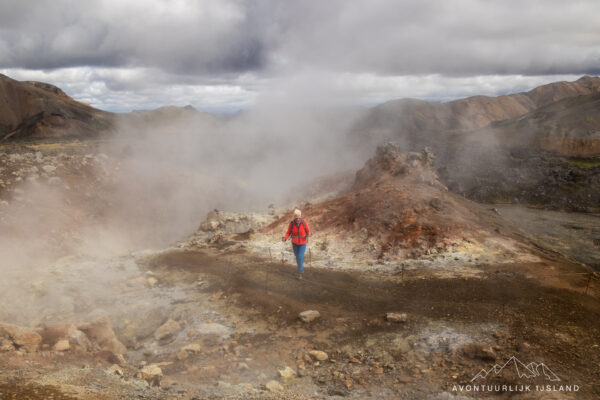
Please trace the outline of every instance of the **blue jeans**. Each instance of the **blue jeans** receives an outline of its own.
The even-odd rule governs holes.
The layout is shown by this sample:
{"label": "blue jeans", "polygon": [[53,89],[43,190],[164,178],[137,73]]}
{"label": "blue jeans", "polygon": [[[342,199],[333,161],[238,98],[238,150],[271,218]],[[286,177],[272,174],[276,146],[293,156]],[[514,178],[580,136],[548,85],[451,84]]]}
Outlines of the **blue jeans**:
{"label": "blue jeans", "polygon": [[297,269],[298,273],[303,272],[303,264],[304,256],[306,248],[306,244],[300,245],[294,244],[292,243],[294,254],[296,258],[297,265]]}

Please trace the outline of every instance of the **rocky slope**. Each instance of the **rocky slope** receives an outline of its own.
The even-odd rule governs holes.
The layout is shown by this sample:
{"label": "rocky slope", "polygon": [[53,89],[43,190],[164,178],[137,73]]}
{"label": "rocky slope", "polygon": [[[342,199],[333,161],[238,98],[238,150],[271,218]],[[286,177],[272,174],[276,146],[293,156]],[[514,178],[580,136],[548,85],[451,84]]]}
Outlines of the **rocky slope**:
{"label": "rocky slope", "polygon": [[473,130],[487,125],[493,122],[517,117],[562,99],[600,92],[600,78],[585,76],[574,82],[557,82],[541,86],[526,92],[495,97],[476,96],[444,103],[407,99],[389,101],[374,108],[368,116],[355,127],[354,134],[359,142],[367,138],[377,141],[392,139],[401,141],[411,149],[434,144],[442,140],[444,132],[455,130]]}
{"label": "rocky slope", "polygon": [[478,201],[498,203],[520,203],[562,210],[592,212],[600,212],[600,127],[600,94],[592,94],[561,100],[519,117],[498,122],[477,130],[452,132],[447,135],[447,144],[439,154],[438,169],[443,180],[450,189]]}
{"label": "rocky slope", "polygon": [[50,84],[38,82],[20,82],[0,74],[0,140],[34,138],[63,137],[67,136],[86,137],[94,136],[110,131],[112,127],[112,114],[94,108],[88,105],[74,100],[68,96],[60,89]]}
{"label": "rocky slope", "polygon": [[535,110],[520,117],[502,121],[492,124],[489,129],[485,130],[479,134],[492,136],[508,147],[515,147],[538,148],[571,157],[592,157],[600,155],[600,93],[595,93],[565,99]]}

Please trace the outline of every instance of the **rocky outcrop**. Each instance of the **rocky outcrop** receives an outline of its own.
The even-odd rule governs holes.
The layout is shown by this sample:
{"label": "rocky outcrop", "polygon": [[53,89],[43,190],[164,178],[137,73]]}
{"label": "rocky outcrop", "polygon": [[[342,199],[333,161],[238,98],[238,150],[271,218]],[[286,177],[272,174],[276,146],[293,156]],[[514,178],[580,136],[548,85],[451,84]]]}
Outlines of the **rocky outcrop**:
{"label": "rocky outcrop", "polygon": [[[444,251],[458,243],[484,237],[489,228],[480,215],[485,212],[478,205],[453,194],[441,183],[433,166],[435,156],[428,147],[420,152],[403,153],[397,144],[388,143],[378,147],[375,153],[356,174],[354,183],[349,191],[333,199],[314,204],[305,205],[302,211],[317,234],[313,240],[313,248],[332,254],[338,250],[343,254],[368,255],[379,262],[398,262]],[[284,216],[262,229],[262,233],[283,234],[292,216],[289,210]]]}
{"label": "rocky outcrop", "polygon": [[85,333],[90,340],[98,345],[101,349],[106,350],[118,355],[126,354],[126,348],[116,337],[110,321],[107,317],[102,317],[90,322],[77,325],[77,329]]}
{"label": "rocky outcrop", "polygon": [[10,324],[0,323],[0,345],[5,350],[10,350],[14,349],[23,350],[26,352],[35,352],[38,348],[42,340],[40,334],[33,330],[23,327]]}

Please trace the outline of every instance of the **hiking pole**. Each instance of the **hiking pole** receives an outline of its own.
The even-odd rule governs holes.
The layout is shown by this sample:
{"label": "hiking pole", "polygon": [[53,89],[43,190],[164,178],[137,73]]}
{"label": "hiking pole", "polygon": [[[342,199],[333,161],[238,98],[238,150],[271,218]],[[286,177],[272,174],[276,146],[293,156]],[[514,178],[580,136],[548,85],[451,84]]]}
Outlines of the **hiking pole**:
{"label": "hiking pole", "polygon": [[[268,279],[270,263],[267,266],[266,264],[265,273],[265,285],[264,283],[265,290],[265,294],[268,294]],[[270,257],[271,259],[271,250],[269,246],[269,251]],[[272,260],[271,261],[272,263]]]}
{"label": "hiking pole", "polygon": [[592,273],[590,273],[587,281],[586,287],[584,293],[585,294],[587,295],[588,290],[591,280],[592,277]]}

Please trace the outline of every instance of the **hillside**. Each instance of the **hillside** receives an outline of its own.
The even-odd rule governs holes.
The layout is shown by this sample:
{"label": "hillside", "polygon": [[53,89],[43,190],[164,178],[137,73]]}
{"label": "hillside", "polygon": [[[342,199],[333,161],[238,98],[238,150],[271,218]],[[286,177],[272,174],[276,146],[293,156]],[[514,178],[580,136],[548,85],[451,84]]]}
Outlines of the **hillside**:
{"label": "hillside", "polygon": [[113,125],[112,121],[113,117],[111,113],[96,109],[86,104],[73,100],[60,89],[50,84],[38,82],[20,82],[0,74],[0,140],[60,137],[72,136],[81,137],[90,137],[110,131]]}
{"label": "hillside", "polygon": [[414,149],[427,145],[434,145],[442,139],[440,133],[455,130],[471,130],[483,127],[493,122],[518,117],[536,109],[566,98],[596,93],[600,91],[600,78],[585,76],[573,82],[557,82],[537,87],[527,92],[495,97],[476,96],[445,103],[408,99],[390,101],[376,107],[361,121],[356,125],[353,134],[355,140],[360,143],[367,139],[378,142],[390,139],[401,140],[407,148]]}
{"label": "hillside", "polygon": [[562,155],[573,157],[587,157],[600,155],[600,93],[593,94],[567,98],[535,110],[518,118],[514,118],[492,124],[488,132],[481,133],[492,135],[505,145],[511,147],[534,147],[555,152]]}

